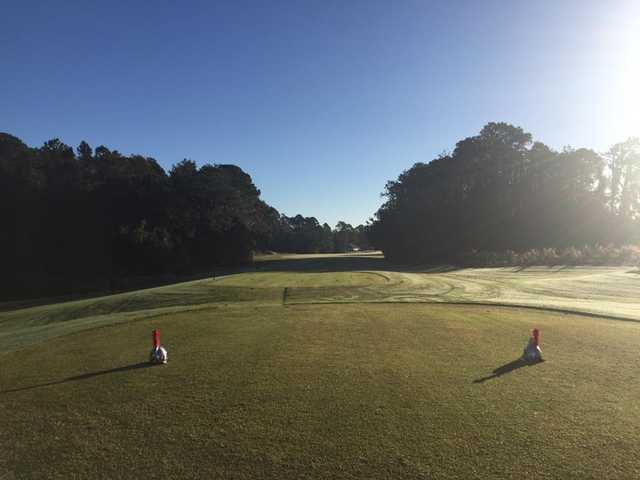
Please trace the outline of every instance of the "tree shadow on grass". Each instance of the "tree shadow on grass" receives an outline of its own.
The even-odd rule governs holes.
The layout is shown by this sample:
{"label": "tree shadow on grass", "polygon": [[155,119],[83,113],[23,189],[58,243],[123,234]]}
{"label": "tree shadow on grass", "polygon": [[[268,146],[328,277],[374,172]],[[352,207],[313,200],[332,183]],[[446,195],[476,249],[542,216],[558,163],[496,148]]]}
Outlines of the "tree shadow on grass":
{"label": "tree shadow on grass", "polygon": [[29,390],[47,386],[56,385],[75,381],[84,380],[99,376],[115,373],[136,370],[150,367],[155,365],[148,362],[141,362],[135,364],[109,369],[72,376],[61,380],[12,389],[0,391],[0,394],[5,394]]}
{"label": "tree shadow on grass", "polygon": [[492,375],[491,375],[474,380],[473,383],[483,383],[489,380],[494,379],[518,369],[524,367],[528,367],[536,365],[545,361],[542,359],[535,362],[530,362],[520,358],[519,359],[512,361],[501,366],[493,370]]}
{"label": "tree shadow on grass", "polygon": [[386,260],[382,254],[372,253],[370,254],[346,254],[331,256],[310,257],[306,256],[269,259],[268,257],[264,257],[254,263],[254,270],[263,272],[298,271],[313,273],[367,271],[382,271],[408,273],[445,273],[459,270],[463,268],[446,264],[399,264]]}

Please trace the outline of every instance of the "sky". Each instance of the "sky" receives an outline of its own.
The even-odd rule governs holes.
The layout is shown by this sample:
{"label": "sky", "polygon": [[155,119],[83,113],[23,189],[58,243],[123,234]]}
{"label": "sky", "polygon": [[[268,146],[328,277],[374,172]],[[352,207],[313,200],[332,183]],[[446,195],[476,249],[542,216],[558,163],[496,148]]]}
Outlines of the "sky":
{"label": "sky", "polygon": [[11,133],[34,147],[53,137],[75,147],[83,139],[94,147],[103,145],[126,154],[136,153],[155,158],[166,169],[186,157],[202,163],[237,164],[251,175],[266,202],[289,216],[300,213],[334,225],[341,219],[356,226],[370,218],[381,204],[384,185],[416,162],[428,162],[494,120],[516,124],[557,150],[567,145],[604,151],[612,144],[640,134],[640,0],[444,1],[295,1],[157,2],[27,1],[3,3],[0,18],[0,131]]}

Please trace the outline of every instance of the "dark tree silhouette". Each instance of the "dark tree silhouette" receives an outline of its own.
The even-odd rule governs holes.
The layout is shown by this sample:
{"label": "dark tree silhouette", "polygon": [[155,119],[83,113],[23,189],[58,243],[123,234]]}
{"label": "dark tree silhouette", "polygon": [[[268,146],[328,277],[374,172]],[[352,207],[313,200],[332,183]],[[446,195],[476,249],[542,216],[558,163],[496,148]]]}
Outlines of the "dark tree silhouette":
{"label": "dark tree silhouette", "polygon": [[100,145],[93,151],[85,141],[80,144],[75,152],[57,139],[46,142],[41,148],[30,148],[14,136],[2,133],[0,139],[0,258],[3,268],[0,289],[4,298],[57,294],[117,287],[119,278],[130,276],[205,271],[215,265],[236,264],[250,260],[253,250],[259,242],[268,242],[276,212],[262,201],[249,175],[234,165],[205,165],[198,169],[193,161],[185,160],[174,166],[168,175],[154,159],[136,155],[126,156]]}
{"label": "dark tree silhouette", "polygon": [[235,165],[203,165],[199,169],[194,161],[186,159],[174,165],[168,173],[152,158],[136,155],[127,156],[101,145],[94,150],[83,140],[75,151],[57,139],[49,140],[40,148],[30,148],[14,136],[0,132],[0,263],[4,267],[0,280],[0,297],[5,299],[121,288],[121,280],[132,277],[182,273],[207,272],[216,266],[238,264],[251,261],[254,250],[276,250],[288,252],[334,252],[334,236],[342,235],[313,217],[286,217],[260,199],[260,193],[247,173]]}
{"label": "dark tree silhouette", "polygon": [[536,248],[630,243],[637,242],[640,236],[638,217],[640,210],[640,144],[637,138],[617,145],[604,157],[588,149],[566,149],[561,152],[554,151],[540,142],[533,142],[531,135],[519,128],[503,123],[489,123],[478,135],[460,141],[451,154],[443,155],[427,164],[418,163],[400,175],[397,181],[388,181],[384,194],[386,199],[369,228],[371,241],[393,260],[403,262],[457,262],[471,252],[523,251]]}

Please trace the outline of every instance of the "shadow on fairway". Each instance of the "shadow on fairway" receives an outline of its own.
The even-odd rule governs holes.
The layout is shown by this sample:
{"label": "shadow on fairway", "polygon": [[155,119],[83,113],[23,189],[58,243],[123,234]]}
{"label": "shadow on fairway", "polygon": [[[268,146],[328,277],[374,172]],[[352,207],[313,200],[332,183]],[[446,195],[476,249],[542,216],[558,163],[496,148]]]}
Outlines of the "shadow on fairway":
{"label": "shadow on fairway", "polygon": [[[395,264],[386,260],[382,254],[376,253],[356,253],[324,256],[320,255],[316,257],[310,255],[290,256],[271,258],[264,256],[250,264],[233,267],[212,267],[210,271],[184,275],[170,275],[134,280],[118,279],[119,285],[110,291],[103,291],[85,292],[81,294],[10,301],[0,301],[0,312],[11,311],[43,305],[50,305],[84,299],[91,299],[95,300],[117,294],[205,279],[214,279],[232,274],[263,272],[294,272],[317,273],[373,271],[381,271],[411,273],[446,273],[458,270],[462,268],[449,265],[427,264],[419,265]],[[123,305],[130,311],[126,300],[115,310],[108,313],[124,311]]]}
{"label": "shadow on fairway", "polygon": [[389,261],[380,253],[348,253],[325,256],[319,254],[316,258],[310,255],[300,255],[300,257],[271,258],[264,256],[254,262],[252,270],[244,268],[243,272],[253,271],[264,272],[289,272],[302,271],[310,273],[345,272],[372,271],[380,271],[410,273],[448,273],[464,268],[444,263],[432,264],[426,263],[410,264],[394,263]]}
{"label": "shadow on fairway", "polygon": [[492,375],[477,379],[472,382],[475,383],[483,383],[487,381],[501,376],[523,367],[534,366],[545,361],[541,360],[536,362],[528,362],[520,358],[519,359],[512,361],[497,368],[493,370]]}
{"label": "shadow on fairway", "polygon": [[146,368],[154,366],[148,362],[142,362],[134,364],[110,369],[87,373],[66,378],[61,380],[24,387],[0,391],[0,394],[4,394],[34,389],[42,387],[56,385],[76,381],[89,379],[98,376]]}

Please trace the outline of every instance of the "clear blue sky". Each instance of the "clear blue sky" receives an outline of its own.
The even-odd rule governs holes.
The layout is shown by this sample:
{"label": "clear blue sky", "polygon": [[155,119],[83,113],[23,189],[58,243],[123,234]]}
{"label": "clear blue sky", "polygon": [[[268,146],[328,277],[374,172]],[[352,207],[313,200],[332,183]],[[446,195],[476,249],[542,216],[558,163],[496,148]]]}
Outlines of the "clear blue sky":
{"label": "clear blue sky", "polygon": [[488,121],[507,121],[521,126],[552,147],[583,146],[601,150],[640,131],[640,71],[636,66],[640,58],[640,8],[635,0],[605,1],[355,1],[176,2],[4,2],[0,19],[0,128],[35,146],[54,136],[75,147],[81,140],[125,152],[153,156],[166,168],[186,157],[200,163],[235,163],[251,174],[266,201],[287,215],[301,213],[335,225],[339,218],[358,225],[377,210],[384,184],[417,161],[429,161],[458,140],[474,134]]}

